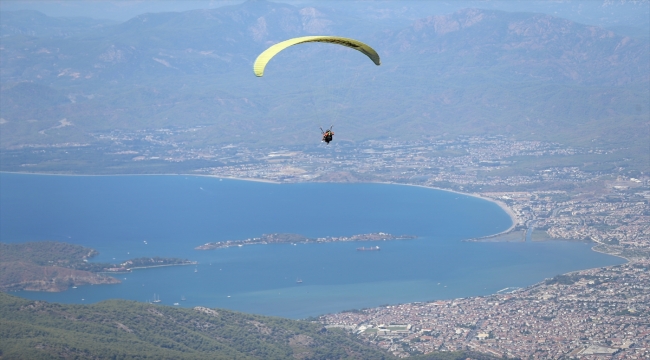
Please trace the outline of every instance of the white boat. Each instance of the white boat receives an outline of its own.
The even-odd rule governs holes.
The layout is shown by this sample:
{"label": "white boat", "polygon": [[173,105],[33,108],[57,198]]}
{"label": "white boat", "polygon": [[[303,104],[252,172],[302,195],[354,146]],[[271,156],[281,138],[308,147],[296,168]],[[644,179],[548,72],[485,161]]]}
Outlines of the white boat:
{"label": "white boat", "polygon": [[155,303],[160,303],[161,301],[159,297],[155,294],[154,293],[154,298],[152,302]]}
{"label": "white boat", "polygon": [[379,246],[376,246],[372,247],[368,247],[370,248],[362,247],[355,249],[358,251],[380,251],[380,247]]}
{"label": "white boat", "polygon": [[175,306],[179,306],[179,303],[175,302],[177,303],[172,304]]}

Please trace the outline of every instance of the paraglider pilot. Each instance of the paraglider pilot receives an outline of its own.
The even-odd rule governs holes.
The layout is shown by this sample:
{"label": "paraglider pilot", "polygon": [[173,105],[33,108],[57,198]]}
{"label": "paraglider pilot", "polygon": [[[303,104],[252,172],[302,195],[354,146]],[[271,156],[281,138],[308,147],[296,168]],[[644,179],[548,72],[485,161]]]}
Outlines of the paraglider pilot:
{"label": "paraglider pilot", "polygon": [[324,132],[321,126],[320,130],[321,128],[322,137],[322,141],[326,142],[328,144],[332,141],[334,133],[333,133],[331,129],[332,129],[333,125],[327,130],[325,131]]}

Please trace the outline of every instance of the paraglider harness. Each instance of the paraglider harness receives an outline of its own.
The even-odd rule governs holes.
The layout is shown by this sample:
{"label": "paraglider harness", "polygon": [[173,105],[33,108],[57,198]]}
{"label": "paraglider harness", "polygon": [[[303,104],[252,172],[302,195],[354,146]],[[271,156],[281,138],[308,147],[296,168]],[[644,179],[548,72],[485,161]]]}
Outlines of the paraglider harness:
{"label": "paraglider harness", "polygon": [[333,126],[333,124],[328,130],[324,131],[323,131],[322,127],[320,128],[322,135],[322,141],[326,142],[328,144],[332,141],[334,133],[331,130]]}

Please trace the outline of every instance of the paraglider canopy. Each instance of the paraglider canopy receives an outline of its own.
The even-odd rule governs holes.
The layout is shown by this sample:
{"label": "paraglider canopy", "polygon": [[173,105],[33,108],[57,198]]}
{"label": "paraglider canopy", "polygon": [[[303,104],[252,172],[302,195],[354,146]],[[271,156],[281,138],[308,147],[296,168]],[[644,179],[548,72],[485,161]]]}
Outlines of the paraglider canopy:
{"label": "paraglider canopy", "polygon": [[255,75],[259,77],[263,76],[264,70],[268,62],[277,54],[288,47],[302,43],[313,42],[331,43],[348,47],[358,51],[369,57],[376,65],[380,66],[380,60],[379,56],[375,50],[366,44],[356,40],[348,38],[333,36],[305,36],[291,39],[281,42],[270,47],[259,55],[255,61],[253,68]]}

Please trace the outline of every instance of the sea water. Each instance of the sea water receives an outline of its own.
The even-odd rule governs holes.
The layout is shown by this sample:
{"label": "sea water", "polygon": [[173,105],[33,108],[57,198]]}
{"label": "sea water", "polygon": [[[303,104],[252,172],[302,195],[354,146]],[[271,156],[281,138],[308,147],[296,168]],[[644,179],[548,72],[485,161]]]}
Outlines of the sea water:
{"label": "sea water", "polygon": [[[190,176],[51,176],[2,173],[0,177],[0,240],[7,243],[52,240],[78,244],[98,250],[101,254],[91,261],[115,262],[145,256],[179,257],[198,261],[198,265],[144,269],[117,275],[122,284],[85,286],[58,293],[24,292],[13,293],[27,298],[68,303],[91,303],[112,298],[148,301],[156,296],[166,305],[219,307],[260,314],[299,318],[350,309],[400,303],[492,294],[505,287],[524,287],[561,273],[576,270],[622,263],[621,259],[591,251],[591,244],[563,241],[508,243],[475,243],[461,240],[498,233],[510,227],[511,219],[499,206],[486,200],[450,192],[409,186],[381,184],[335,184],[325,183],[279,184]],[[311,237],[346,236],[371,232],[416,235],[418,239],[375,242],[349,242],[314,244],[283,244],[255,245],[203,251],[193,250],[197,246],[209,242],[246,239],[268,233],[295,233]],[[355,251],[359,247],[380,245],[381,251]]]}

